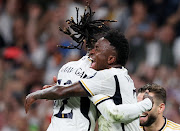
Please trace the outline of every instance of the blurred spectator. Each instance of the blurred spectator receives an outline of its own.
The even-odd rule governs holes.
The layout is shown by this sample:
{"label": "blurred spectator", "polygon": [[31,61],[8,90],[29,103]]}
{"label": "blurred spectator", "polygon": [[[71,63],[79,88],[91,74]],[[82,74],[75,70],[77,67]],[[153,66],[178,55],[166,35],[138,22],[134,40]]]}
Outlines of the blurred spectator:
{"label": "blurred spectator", "polygon": [[22,17],[16,17],[14,20],[13,27],[13,31],[12,29],[13,33],[13,41],[15,41],[11,44],[23,50],[28,54],[29,53],[29,49],[26,38],[26,26],[25,19]]}
{"label": "blurred spectator", "polygon": [[11,45],[13,41],[13,34],[12,30],[13,26],[14,18],[19,15],[23,15],[21,14],[20,14],[22,10],[20,9],[22,9],[21,4],[23,4],[21,0],[7,0],[5,6],[4,8],[3,6],[3,11],[0,15],[0,33],[7,45]]}
{"label": "blurred spectator", "polygon": [[117,22],[113,23],[109,23],[112,28],[114,28],[118,29],[122,32],[125,32],[128,23],[127,23],[129,15],[130,15],[130,11],[128,7],[127,8],[127,4],[126,1],[122,0],[113,0],[111,1],[107,0],[103,0],[105,1],[101,0],[103,1],[99,2],[98,8],[96,4],[96,11],[97,9],[95,16],[96,19],[104,19],[117,20]]}
{"label": "blurred spectator", "polygon": [[134,72],[138,66],[139,66],[140,62],[145,60],[145,43],[147,39],[148,41],[150,36],[151,38],[151,33],[153,30],[153,23],[147,13],[147,8],[146,4],[140,1],[135,1],[132,6],[132,14],[127,22],[128,24],[126,32],[126,35],[129,40],[130,48],[130,58],[129,58],[131,63],[128,63],[132,65],[130,66],[133,67],[132,72]]}
{"label": "blurred spectator", "polygon": [[171,67],[175,66],[174,65],[174,61],[173,52],[172,47],[173,49],[173,43],[175,35],[175,33],[173,27],[168,25],[164,25],[164,26],[160,28],[160,31],[158,37],[159,42],[160,46],[160,59],[159,64],[161,65],[165,65]]}
{"label": "blurred spectator", "polygon": [[180,51],[179,53],[180,49],[180,37],[176,38],[176,39],[173,46],[173,52],[175,63],[176,65],[180,64]]}
{"label": "blurred spectator", "polygon": [[[76,11],[75,7],[79,7],[79,14],[81,15],[84,10],[85,0],[53,0],[55,1],[47,0],[29,0],[25,1],[21,0],[0,0],[0,130],[5,131],[42,131],[46,130],[49,124],[52,113],[52,101],[41,101],[33,106],[30,114],[25,114],[23,104],[25,95],[40,88],[45,84],[49,84],[53,83],[52,76],[56,76],[61,66],[66,62],[79,59],[86,52],[83,50],[70,50],[59,48],[57,48],[57,45],[69,45],[74,42],[70,38],[59,31],[59,26],[63,27],[67,26],[66,20],[73,16],[76,22]],[[161,0],[146,0],[142,1],[130,0],[90,0],[89,2],[92,6],[93,11],[95,11],[95,19],[101,18],[118,20],[118,22],[109,24],[110,28],[115,28],[125,33],[129,41],[131,50],[127,67],[135,83],[135,87],[138,88],[147,83],[154,82],[166,88],[167,92],[167,108],[164,115],[169,119],[178,123],[180,123],[180,99],[179,95],[180,91],[180,17],[180,0],[169,0],[165,1]]]}

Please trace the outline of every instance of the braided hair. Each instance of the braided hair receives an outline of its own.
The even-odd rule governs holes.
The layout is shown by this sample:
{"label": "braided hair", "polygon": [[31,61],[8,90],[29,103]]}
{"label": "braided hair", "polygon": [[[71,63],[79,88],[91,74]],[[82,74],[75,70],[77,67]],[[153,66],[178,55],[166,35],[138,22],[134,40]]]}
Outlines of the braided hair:
{"label": "braided hair", "polygon": [[[85,8],[83,16],[81,16],[81,20],[80,21],[78,20],[79,12],[78,14],[79,8],[76,7],[77,17],[77,22],[74,21],[73,17],[71,17],[71,19],[66,20],[66,21],[69,26],[69,27],[62,29],[60,26],[59,29],[60,31],[70,36],[73,40],[77,42],[79,44],[75,45],[71,44],[70,46],[65,46],[59,45],[57,46],[62,48],[69,49],[82,49],[83,44],[86,42],[86,47],[88,48],[92,48],[94,43],[97,41],[96,37],[94,37],[98,34],[105,32],[109,30],[109,28],[106,24],[105,26],[105,22],[118,22],[115,20],[93,20],[93,16],[95,13],[96,12],[92,12],[91,8],[88,2],[87,1],[87,5]],[[70,29],[71,28],[75,33],[72,33]]]}

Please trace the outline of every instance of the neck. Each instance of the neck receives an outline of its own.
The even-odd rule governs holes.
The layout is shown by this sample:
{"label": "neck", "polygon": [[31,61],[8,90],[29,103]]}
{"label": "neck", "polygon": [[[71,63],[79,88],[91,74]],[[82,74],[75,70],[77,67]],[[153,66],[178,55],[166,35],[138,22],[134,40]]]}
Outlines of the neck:
{"label": "neck", "polygon": [[146,127],[144,126],[145,131],[158,131],[164,126],[165,122],[165,120],[163,116],[159,117],[158,117],[154,123],[148,127]]}
{"label": "neck", "polygon": [[119,68],[123,66],[119,64],[118,64],[114,65],[110,65],[110,68]]}

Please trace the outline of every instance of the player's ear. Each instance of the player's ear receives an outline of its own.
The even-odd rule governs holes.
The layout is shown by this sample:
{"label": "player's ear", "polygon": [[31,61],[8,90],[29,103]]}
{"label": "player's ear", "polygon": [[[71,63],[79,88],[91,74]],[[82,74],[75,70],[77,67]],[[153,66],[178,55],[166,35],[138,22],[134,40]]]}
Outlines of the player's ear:
{"label": "player's ear", "polygon": [[110,65],[115,63],[116,61],[116,56],[110,55],[108,58],[108,64]]}
{"label": "player's ear", "polygon": [[159,114],[163,113],[165,109],[165,105],[166,104],[162,103],[159,105],[158,112]]}

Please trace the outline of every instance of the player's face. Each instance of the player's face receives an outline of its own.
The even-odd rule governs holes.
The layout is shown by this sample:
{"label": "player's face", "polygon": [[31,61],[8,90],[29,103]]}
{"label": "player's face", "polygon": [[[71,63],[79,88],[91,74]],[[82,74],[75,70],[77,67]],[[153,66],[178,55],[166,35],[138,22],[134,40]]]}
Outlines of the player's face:
{"label": "player's face", "polygon": [[[154,103],[153,108],[152,107],[151,111],[147,112],[144,112],[140,117],[140,126],[146,126],[147,127],[151,125],[155,122],[158,117],[158,110],[159,106],[156,104],[156,100],[154,99],[153,98]],[[137,97],[138,101],[138,102],[143,100],[144,93],[139,93]],[[153,97],[153,93],[150,92],[149,95]]]}
{"label": "player's face", "polygon": [[109,67],[108,59],[109,57],[110,56],[116,53],[115,52],[115,51],[113,46],[110,46],[110,42],[106,39],[104,37],[100,39],[96,42],[96,43],[93,50],[91,50],[90,54],[92,55],[90,56],[93,60],[93,64],[92,62],[91,68],[96,69],[94,70],[99,70],[108,69]]}

